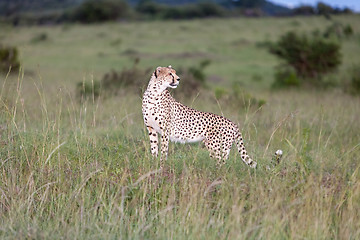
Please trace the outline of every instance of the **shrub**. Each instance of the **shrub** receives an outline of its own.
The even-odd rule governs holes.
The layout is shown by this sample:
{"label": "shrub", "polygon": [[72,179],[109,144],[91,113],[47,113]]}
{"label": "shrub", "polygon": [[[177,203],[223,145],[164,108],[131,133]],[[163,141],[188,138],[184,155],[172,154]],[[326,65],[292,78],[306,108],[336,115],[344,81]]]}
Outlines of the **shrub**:
{"label": "shrub", "polygon": [[120,1],[112,0],[87,0],[74,10],[70,15],[70,20],[85,23],[89,23],[102,22],[112,20],[116,20],[120,18],[124,18],[128,14],[129,8],[128,4],[126,2],[119,0]]}
{"label": "shrub", "polygon": [[8,72],[11,67],[12,72],[15,73],[19,70],[20,66],[20,63],[18,57],[18,49],[15,47],[8,47],[1,45],[0,46],[0,72]]}
{"label": "shrub", "polygon": [[274,79],[275,79],[272,85],[273,88],[294,87],[296,87],[300,85],[300,79],[297,77],[296,72],[292,67],[284,66],[279,66],[281,67],[277,67],[277,68],[274,75]]}
{"label": "shrub", "polygon": [[323,15],[328,15],[334,13],[334,9],[329,5],[326,4],[322,2],[318,2],[317,5],[317,10],[318,14]]}
{"label": "shrub", "polygon": [[204,60],[200,62],[198,66],[193,66],[189,68],[189,72],[195,79],[197,81],[204,85],[205,83],[206,77],[204,71],[204,69],[212,62],[209,60]]}
{"label": "shrub", "polygon": [[200,18],[209,17],[224,16],[225,9],[219,5],[215,3],[209,2],[202,2],[195,4],[189,4],[181,6],[168,6],[159,4],[148,0],[143,0],[145,1],[140,1],[136,8],[136,11],[143,14],[149,15],[153,17],[164,19],[185,19]]}
{"label": "shrub", "polygon": [[216,87],[214,91],[215,97],[215,98],[219,100],[220,99],[224,97],[225,95],[226,97],[227,91],[227,90],[221,87]]}
{"label": "shrub", "polygon": [[259,107],[259,109],[262,105],[266,104],[266,100],[262,99],[258,99],[253,96],[249,93],[245,91],[244,90],[239,84],[235,84],[235,82],[232,86],[232,90],[229,99],[231,104],[232,102],[237,107],[242,104],[244,107],[255,106]]}
{"label": "shrub", "polygon": [[113,70],[105,74],[101,80],[101,84],[104,90],[111,94],[118,94],[119,90],[125,88],[129,89],[141,95],[146,86],[147,82],[146,79],[149,79],[150,75],[151,69],[141,69],[137,67],[137,63],[135,63],[133,67],[129,68],[130,69],[125,68],[120,72]]}
{"label": "shrub", "polygon": [[353,35],[354,32],[352,26],[349,24],[348,24],[343,28],[343,32],[346,37],[348,37],[352,35]]}
{"label": "shrub", "polygon": [[293,9],[293,14],[296,15],[313,15],[315,14],[315,10],[312,6],[308,5],[302,5],[298,7]]}
{"label": "shrub", "polygon": [[[351,25],[349,24],[348,24],[345,26],[342,24],[338,22],[334,22],[334,23],[326,28],[323,34],[323,35],[325,38],[329,38],[334,37],[340,39],[346,37],[348,38],[349,37],[353,35],[353,29]],[[320,31],[316,31],[319,33],[320,33]]]}
{"label": "shrub", "polygon": [[204,71],[205,69],[211,62],[210,60],[203,60],[197,65],[193,66],[189,68],[184,68],[180,67],[178,71],[180,77],[186,81],[185,84],[181,84],[181,91],[174,91],[174,95],[179,98],[185,97],[186,98],[191,97],[198,93],[200,89],[206,87],[206,76]]}
{"label": "shrub", "polygon": [[47,33],[42,32],[44,33],[39,33],[34,36],[31,40],[32,43],[44,42],[44,41],[48,40],[48,36]]}
{"label": "shrub", "polygon": [[347,83],[345,85],[346,90],[352,94],[356,95],[360,95],[360,66],[355,66],[351,68],[349,72],[350,74],[350,81]]}
{"label": "shrub", "polygon": [[263,105],[266,104],[266,100],[262,99],[257,99],[243,89],[239,84],[235,83],[232,86],[231,90],[229,91],[221,87],[217,87],[214,91],[215,97],[220,103],[237,109],[240,107],[245,107],[254,106],[259,108]]}
{"label": "shrub", "polygon": [[[77,93],[82,99],[90,97],[96,98],[100,96],[100,87],[105,96],[112,96],[120,94],[125,90],[127,92],[135,93],[141,96],[146,88],[151,74],[152,68],[143,69],[138,67],[139,59],[135,59],[134,65],[130,68],[125,68],[121,71],[112,70],[105,74],[100,81],[94,81],[93,83],[85,82],[81,82],[77,84]],[[206,86],[206,77],[203,71],[211,62],[208,60],[204,60],[196,66],[189,68],[179,68],[178,72],[182,79],[186,79],[186,84],[181,84],[181,91],[174,91],[173,94],[177,97],[183,98],[184,97],[190,97],[197,93],[201,88]]]}
{"label": "shrub", "polygon": [[151,1],[147,0],[143,0],[139,2],[139,4],[135,7],[136,11],[143,14],[155,16],[160,14],[164,9],[164,6],[161,5]]}
{"label": "shrub", "polygon": [[310,38],[305,35],[299,35],[294,32],[289,32],[279,38],[277,43],[271,45],[270,52],[284,60],[285,60],[286,64],[294,68],[298,76],[304,78],[320,79],[321,75],[333,71],[339,66],[341,62],[340,45],[320,37],[314,37]]}
{"label": "shrub", "polygon": [[150,69],[146,69],[146,70],[138,68],[139,59],[135,59],[134,65],[130,69],[125,68],[120,72],[112,70],[104,75],[100,81],[88,82],[78,82],[76,89],[77,93],[82,101],[85,98],[93,97],[95,98],[100,97],[100,88],[105,96],[111,96],[119,94],[122,89],[127,89],[127,91],[135,92],[141,95],[147,83],[146,79],[150,78],[149,77]]}
{"label": "shrub", "polygon": [[100,83],[99,81],[96,81],[92,82],[80,82],[78,83],[76,88],[78,95],[81,100],[83,100],[91,98],[96,98],[100,96]]}

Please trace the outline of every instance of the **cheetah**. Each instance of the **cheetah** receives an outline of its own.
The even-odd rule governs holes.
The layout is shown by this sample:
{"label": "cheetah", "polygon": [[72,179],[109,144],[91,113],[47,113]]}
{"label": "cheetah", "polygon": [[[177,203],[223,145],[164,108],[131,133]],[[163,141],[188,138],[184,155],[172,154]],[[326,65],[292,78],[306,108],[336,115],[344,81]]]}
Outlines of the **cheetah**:
{"label": "cheetah", "polygon": [[187,143],[202,141],[210,153],[210,157],[217,159],[217,166],[225,164],[230,152],[233,142],[235,141],[242,160],[250,167],[255,168],[257,163],[250,158],[245,149],[242,136],[236,124],[224,117],[211,113],[198,111],[184,105],[173,98],[167,88],[176,88],[179,84],[180,78],[176,75],[176,71],[170,66],[168,67],[159,67],[153,72],[146,90],[143,95],[142,106],[143,119],[149,135],[151,148],[151,152],[154,157],[158,157],[158,134],[161,134],[161,148],[160,167],[162,168],[166,159],[167,160],[169,140],[174,142]]}

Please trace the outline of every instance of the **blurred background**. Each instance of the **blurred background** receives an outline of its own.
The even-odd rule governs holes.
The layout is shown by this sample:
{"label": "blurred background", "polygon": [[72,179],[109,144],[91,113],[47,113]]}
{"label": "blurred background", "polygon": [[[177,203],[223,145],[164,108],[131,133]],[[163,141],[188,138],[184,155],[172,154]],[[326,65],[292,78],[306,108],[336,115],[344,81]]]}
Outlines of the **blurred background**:
{"label": "blurred background", "polygon": [[51,0],[44,1],[30,0],[0,0],[0,10],[1,71],[4,77],[12,66],[11,75],[17,74],[20,66],[26,79],[31,78],[36,82],[41,74],[42,83],[53,86],[64,86],[77,89],[77,94],[88,94],[89,74],[93,76],[95,96],[105,92],[128,87],[143,88],[152,69],[160,65],[173,65],[186,81],[178,92],[185,94],[195,94],[205,87],[213,88],[218,98],[231,94],[226,87],[233,87],[252,92],[285,87],[336,87],[342,90],[355,92],[358,79],[359,27],[359,4],[355,1],[332,1],[326,2],[304,1],[246,1],[222,0],[206,1],[186,0],[182,1],[154,0],[67,0],[63,1]]}

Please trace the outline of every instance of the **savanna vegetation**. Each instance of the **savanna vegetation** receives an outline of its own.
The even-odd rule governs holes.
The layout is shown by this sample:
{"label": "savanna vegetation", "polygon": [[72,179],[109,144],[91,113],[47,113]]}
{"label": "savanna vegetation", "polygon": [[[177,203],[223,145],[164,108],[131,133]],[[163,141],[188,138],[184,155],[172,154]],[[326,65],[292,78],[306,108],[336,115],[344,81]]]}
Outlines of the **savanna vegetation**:
{"label": "savanna vegetation", "polygon": [[323,2],[318,2],[315,6],[305,5],[301,5],[293,9],[265,0],[243,0],[239,1],[229,0],[180,0],[176,1],[166,0],[63,0],[33,0],[29,1],[17,0],[2,0],[0,3],[0,20],[15,25],[43,25],[67,23],[95,23],[111,21],[157,20],[178,19],[193,19],[215,17],[219,18],[238,17],[242,16],[249,17],[274,16],[319,15],[323,15],[331,19],[331,15],[346,14],[351,14],[352,10],[346,7],[343,8],[333,7]]}
{"label": "savanna vegetation", "polygon": [[[360,25],[360,16],[309,17],[250,19],[246,18],[112,23],[89,25],[70,24],[53,26],[16,27],[1,25],[0,38],[2,49],[12,49],[16,56],[3,58],[12,61],[2,70],[0,80],[0,235],[1,239],[127,239],[358,239],[360,235],[360,183],[359,179],[360,135],[359,79]],[[225,116],[239,124],[249,153],[258,163],[257,169],[248,169],[233,149],[226,165],[219,170],[202,144],[170,144],[169,155],[164,171],[159,171],[159,161],[151,157],[147,132],[143,125],[141,109],[141,95],[155,67],[172,65],[182,79],[179,87],[172,92],[186,104],[203,111],[209,111]],[[321,72],[321,84],[315,84],[314,76],[301,76],[286,61],[271,53],[270,48],[290,32],[300,36],[320,36],[335,23],[351,27],[352,35],[331,36],[327,40],[338,46],[340,60],[335,68],[328,72]],[[307,84],[282,84],[283,88],[272,88],[280,66],[285,64],[292,77]],[[277,148],[285,152],[279,164],[274,164],[272,157]],[[19,61],[19,69],[8,67]]]}

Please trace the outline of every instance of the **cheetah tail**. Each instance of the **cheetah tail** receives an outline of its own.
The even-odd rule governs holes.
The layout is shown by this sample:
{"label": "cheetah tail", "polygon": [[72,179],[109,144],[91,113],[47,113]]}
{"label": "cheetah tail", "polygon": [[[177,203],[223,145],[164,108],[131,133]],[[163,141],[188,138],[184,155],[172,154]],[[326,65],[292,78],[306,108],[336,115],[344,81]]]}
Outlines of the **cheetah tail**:
{"label": "cheetah tail", "polygon": [[247,153],[247,152],[244,145],[243,139],[241,133],[239,133],[235,140],[236,142],[237,147],[240,154],[241,158],[246,164],[252,168],[255,168],[257,164],[256,162],[251,159]]}

